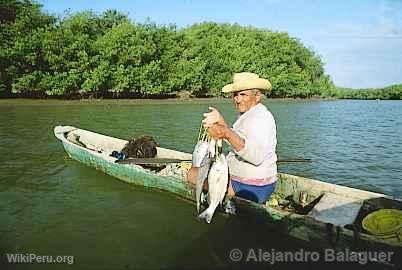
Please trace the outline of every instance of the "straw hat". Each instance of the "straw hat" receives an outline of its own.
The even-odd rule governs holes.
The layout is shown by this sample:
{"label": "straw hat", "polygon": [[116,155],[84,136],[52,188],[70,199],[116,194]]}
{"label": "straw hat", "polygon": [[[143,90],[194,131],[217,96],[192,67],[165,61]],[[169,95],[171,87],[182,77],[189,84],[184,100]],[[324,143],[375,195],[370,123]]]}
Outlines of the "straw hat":
{"label": "straw hat", "polygon": [[222,88],[222,92],[226,93],[246,90],[253,89],[258,89],[268,91],[272,89],[271,83],[266,79],[260,78],[257,74],[248,72],[244,72],[240,73],[235,73],[233,77],[233,83],[227,85]]}

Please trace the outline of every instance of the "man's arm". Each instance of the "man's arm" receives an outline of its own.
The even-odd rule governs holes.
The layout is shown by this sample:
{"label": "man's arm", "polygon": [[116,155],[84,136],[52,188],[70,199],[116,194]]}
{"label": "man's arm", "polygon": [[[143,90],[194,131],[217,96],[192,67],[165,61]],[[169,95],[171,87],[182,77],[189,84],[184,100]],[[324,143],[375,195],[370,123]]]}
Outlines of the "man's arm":
{"label": "man's arm", "polygon": [[274,135],[275,126],[274,122],[256,121],[250,120],[247,124],[247,128],[249,131],[247,137],[243,137],[226,125],[214,124],[208,128],[208,133],[216,139],[226,139],[232,146],[237,154],[245,160],[255,165],[261,164],[266,158],[275,154],[276,139]]}

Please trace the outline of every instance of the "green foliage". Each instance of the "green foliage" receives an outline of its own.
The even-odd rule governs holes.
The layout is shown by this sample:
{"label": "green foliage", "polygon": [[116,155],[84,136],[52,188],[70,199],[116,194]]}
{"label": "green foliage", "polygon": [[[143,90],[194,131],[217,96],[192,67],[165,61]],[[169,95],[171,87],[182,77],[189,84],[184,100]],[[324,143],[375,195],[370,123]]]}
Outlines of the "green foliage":
{"label": "green foliage", "polygon": [[402,100],[402,84],[396,84],[384,88],[376,89],[359,89],[339,88],[333,89],[331,93],[325,93],[324,97],[335,97],[345,99],[371,99],[394,100]]}
{"label": "green foliage", "polygon": [[321,60],[312,52],[303,46],[298,40],[290,38],[286,33],[280,33],[249,27],[242,27],[237,25],[210,23],[194,24],[193,26],[183,31],[192,46],[187,48],[185,55],[196,56],[201,69],[192,70],[201,75],[192,74],[192,78],[196,78],[197,86],[196,92],[192,91],[195,95],[207,95],[218,96],[223,85],[230,81],[234,72],[248,71],[256,73],[263,77],[269,78],[273,86],[272,97],[309,97],[317,95],[319,91],[332,85],[328,77],[324,75]]}
{"label": "green foliage", "polygon": [[307,98],[316,96],[350,98],[376,98],[401,99],[401,87],[397,86],[379,90],[361,90],[357,91],[335,88],[329,76],[324,73],[322,60],[312,50],[307,48],[297,39],[290,37],[285,33],[229,24],[201,23],[178,31],[175,26],[162,26],[149,22],[141,24],[131,22],[125,14],[112,9],[98,15],[90,11],[68,14],[60,20],[43,12],[40,5],[30,0],[11,0],[0,3],[0,40],[0,95],[5,96],[13,94],[21,96],[100,97],[158,97],[179,96],[183,93],[194,96],[220,96],[222,87],[231,81],[234,72],[249,71],[269,79],[273,86],[272,97],[298,97]]}
{"label": "green foliage", "polygon": [[[23,1],[12,0],[8,1],[1,1],[0,6],[1,13],[0,14],[0,79],[4,95],[10,95],[13,83],[15,83],[19,80],[23,85],[32,81],[31,75],[24,79],[19,78],[32,73],[40,70],[40,66],[42,59],[42,52],[39,46],[40,35],[52,26],[55,21],[53,17],[46,14],[41,11],[41,6],[33,2],[27,0]],[[25,92],[30,90],[24,89]]]}

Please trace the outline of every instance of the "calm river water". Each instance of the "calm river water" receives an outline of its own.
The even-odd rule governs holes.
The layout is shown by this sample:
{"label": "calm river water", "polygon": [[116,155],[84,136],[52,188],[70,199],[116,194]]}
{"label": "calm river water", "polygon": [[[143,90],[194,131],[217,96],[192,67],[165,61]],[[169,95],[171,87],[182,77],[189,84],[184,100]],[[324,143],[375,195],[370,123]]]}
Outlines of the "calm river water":
{"label": "calm river water", "polygon": [[[195,206],[172,195],[126,184],[68,158],[61,145],[53,135],[53,127],[57,125],[71,125],[109,135],[124,138],[146,134],[153,135],[161,146],[192,152],[202,114],[211,104],[221,110],[230,123],[237,117],[231,101],[191,101],[183,103],[172,101],[52,101],[0,100],[0,269],[72,269],[67,265],[13,265],[5,264],[5,253],[34,253],[40,255],[74,255],[74,266],[79,269],[105,269],[202,268],[236,266],[228,256],[233,248],[255,248],[287,250],[301,248],[302,244],[270,232],[249,221],[217,214],[210,225],[199,222],[195,217]],[[276,118],[278,133],[278,158],[310,158],[314,162],[280,165],[280,171],[353,187],[385,193],[402,198],[402,101],[268,101],[264,102]]]}

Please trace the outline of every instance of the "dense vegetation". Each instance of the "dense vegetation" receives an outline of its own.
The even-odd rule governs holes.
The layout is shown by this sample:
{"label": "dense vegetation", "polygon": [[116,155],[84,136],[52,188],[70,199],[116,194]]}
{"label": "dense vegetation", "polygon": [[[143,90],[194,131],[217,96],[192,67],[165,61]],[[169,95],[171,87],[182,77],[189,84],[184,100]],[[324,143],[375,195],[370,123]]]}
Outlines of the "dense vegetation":
{"label": "dense vegetation", "polygon": [[[364,93],[335,88],[328,75],[324,74],[323,64],[316,54],[302,45],[300,41],[289,36],[285,33],[227,24],[207,23],[197,24],[185,29],[178,30],[175,26],[156,25],[150,22],[141,24],[130,21],[126,14],[113,10],[109,10],[99,15],[89,11],[69,14],[62,18],[57,18],[42,11],[41,5],[30,0],[10,0],[1,2],[0,9],[0,96],[18,96],[41,97],[52,96],[68,98],[76,97],[173,97],[188,94],[199,97],[208,96],[219,96],[221,87],[230,81],[233,72],[248,71],[258,73],[261,77],[269,78],[273,86],[272,97],[334,97],[357,98]],[[401,86],[395,86],[388,96],[392,98],[397,96],[401,97]],[[373,93],[382,94],[381,89],[374,92],[368,91],[367,98]]]}
{"label": "dense vegetation", "polygon": [[372,99],[395,100],[402,100],[402,84],[398,84],[376,89],[357,89],[343,88],[339,88],[328,90],[323,93],[323,96],[327,97],[331,97],[345,99]]}

